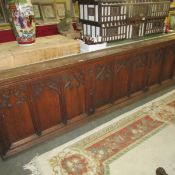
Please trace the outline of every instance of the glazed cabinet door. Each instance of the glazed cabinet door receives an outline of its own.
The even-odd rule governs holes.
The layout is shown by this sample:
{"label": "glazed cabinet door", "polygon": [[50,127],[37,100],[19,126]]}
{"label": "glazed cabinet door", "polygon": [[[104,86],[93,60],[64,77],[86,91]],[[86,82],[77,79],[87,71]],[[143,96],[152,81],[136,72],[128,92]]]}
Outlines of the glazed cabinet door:
{"label": "glazed cabinet door", "polygon": [[30,102],[29,98],[27,85],[21,85],[12,87],[5,88],[0,90],[0,138],[1,138],[3,154],[5,154],[9,149],[13,149],[17,144],[17,142],[23,140],[21,139],[27,138],[31,136],[35,133],[35,131],[33,123],[32,116],[30,108]]}
{"label": "glazed cabinet door", "polygon": [[51,77],[40,79],[36,80],[38,81],[33,81],[31,85],[32,97],[32,103],[35,115],[35,117],[37,125],[36,127],[39,134],[42,134],[42,131],[49,129],[53,127],[58,126],[64,123],[66,119],[63,117],[66,117],[62,114],[61,103],[61,94],[60,89],[61,91],[61,85],[59,80],[59,76],[57,77]]}

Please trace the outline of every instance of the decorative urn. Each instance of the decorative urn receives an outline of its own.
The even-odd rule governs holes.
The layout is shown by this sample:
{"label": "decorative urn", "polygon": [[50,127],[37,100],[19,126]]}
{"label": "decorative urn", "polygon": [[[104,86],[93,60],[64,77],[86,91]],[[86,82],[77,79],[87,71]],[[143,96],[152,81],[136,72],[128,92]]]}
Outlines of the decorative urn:
{"label": "decorative urn", "polygon": [[35,21],[34,16],[33,7],[31,3],[31,0],[5,0],[9,21],[11,25],[13,31],[15,35],[17,41],[19,45],[29,45],[35,42],[35,34],[36,36],[35,30],[36,26],[35,25]]}

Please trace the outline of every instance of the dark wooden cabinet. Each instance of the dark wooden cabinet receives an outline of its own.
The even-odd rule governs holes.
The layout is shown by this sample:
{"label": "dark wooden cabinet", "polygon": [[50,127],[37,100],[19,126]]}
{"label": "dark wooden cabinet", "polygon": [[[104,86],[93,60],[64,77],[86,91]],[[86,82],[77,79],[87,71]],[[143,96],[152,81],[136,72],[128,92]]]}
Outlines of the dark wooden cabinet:
{"label": "dark wooden cabinet", "polygon": [[[0,152],[2,157],[6,157],[14,154],[48,138],[52,135],[64,132],[69,126],[76,127],[78,122],[85,120],[92,114],[105,109],[104,107],[118,104],[124,100],[131,99],[135,96],[149,91],[156,86],[156,90],[160,89],[163,84],[170,82],[175,84],[175,36],[168,39],[161,39],[153,42],[149,41],[141,44],[133,44],[133,46],[125,46],[115,47],[95,52],[69,57],[62,60],[56,60],[45,63],[41,63],[36,65],[31,65],[15,70],[12,75],[8,77],[10,73],[4,74],[0,74],[5,77],[0,79]],[[15,74],[19,71],[18,75]]]}

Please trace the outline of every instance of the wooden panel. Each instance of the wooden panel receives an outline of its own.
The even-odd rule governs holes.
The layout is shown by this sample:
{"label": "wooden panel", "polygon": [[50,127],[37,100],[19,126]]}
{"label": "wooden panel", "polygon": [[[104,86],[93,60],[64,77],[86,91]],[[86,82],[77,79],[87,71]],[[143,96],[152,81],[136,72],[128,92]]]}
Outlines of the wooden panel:
{"label": "wooden panel", "polygon": [[58,78],[47,78],[49,79],[40,80],[36,82],[32,83],[32,90],[33,104],[36,114],[35,113],[36,116],[39,120],[39,128],[40,132],[47,129],[57,125],[64,121],[63,117],[61,113],[60,91],[60,86]]}
{"label": "wooden panel", "polygon": [[104,62],[96,64],[95,68],[95,72],[94,93],[94,106],[97,108],[101,106],[105,105],[112,102],[112,97],[113,79],[113,62],[109,61],[108,62]]}
{"label": "wooden panel", "polygon": [[149,73],[148,71],[149,75],[148,75],[149,77],[149,86],[150,86],[160,83],[160,77],[163,58],[163,54],[162,49],[157,49],[155,50],[150,52],[149,56],[150,62],[149,69]]}
{"label": "wooden panel", "polygon": [[76,69],[64,72],[62,75],[62,82],[63,88],[62,86],[62,91],[64,98],[65,110],[67,114],[67,119],[69,120],[75,117],[85,113],[85,73],[83,69],[79,68],[80,69]]}
{"label": "wooden panel", "polygon": [[117,100],[124,97],[128,96],[129,85],[130,69],[130,62],[128,56],[125,56],[127,57],[123,59],[122,57],[117,57],[118,59],[116,62],[114,72],[114,79],[113,96],[114,100]]}
{"label": "wooden panel", "polygon": [[173,44],[173,48],[172,46],[170,47],[168,47],[164,49],[164,53],[163,55],[164,57],[162,71],[161,76],[161,80],[164,81],[172,78],[174,69],[173,65],[174,67],[175,57],[174,50],[175,46]]}
{"label": "wooden panel", "polygon": [[131,77],[130,92],[131,94],[137,92],[141,90],[144,90],[146,81],[147,62],[148,61],[147,58],[147,53],[139,53],[141,54],[133,55],[130,59],[131,62],[132,60],[132,66]]}
{"label": "wooden panel", "polygon": [[17,87],[12,87],[8,89],[2,90],[1,89],[0,96],[0,108],[1,118],[0,123],[1,121],[1,126],[4,130],[2,131],[9,143],[10,144],[11,144],[17,141],[21,140],[34,134],[34,130],[33,123],[30,110],[28,97],[27,90],[27,86],[25,85],[21,85]]}

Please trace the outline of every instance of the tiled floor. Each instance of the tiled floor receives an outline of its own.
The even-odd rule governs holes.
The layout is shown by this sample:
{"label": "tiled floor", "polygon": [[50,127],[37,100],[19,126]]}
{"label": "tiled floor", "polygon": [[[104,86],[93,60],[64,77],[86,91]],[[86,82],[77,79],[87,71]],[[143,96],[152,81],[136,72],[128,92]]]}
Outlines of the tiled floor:
{"label": "tiled floor", "polygon": [[[30,174],[29,171],[24,171],[22,167],[23,167],[23,165],[29,162],[32,158],[36,156],[36,154],[40,154],[39,155],[52,149],[69,141],[91,130],[97,126],[106,122],[114,118],[119,115],[128,111],[145,103],[175,88],[175,86],[172,86],[172,87],[157,93],[144,99],[130,105],[110,114],[97,119],[98,120],[93,121],[82,127],[65,134],[61,136],[56,137],[31,149],[28,150],[8,159],[9,160],[4,161],[0,160],[0,175],[26,175]],[[133,174],[129,172],[128,173],[130,174],[125,174],[128,175]],[[118,174],[120,174],[124,175],[122,172]],[[141,149],[144,151],[144,148]]]}

